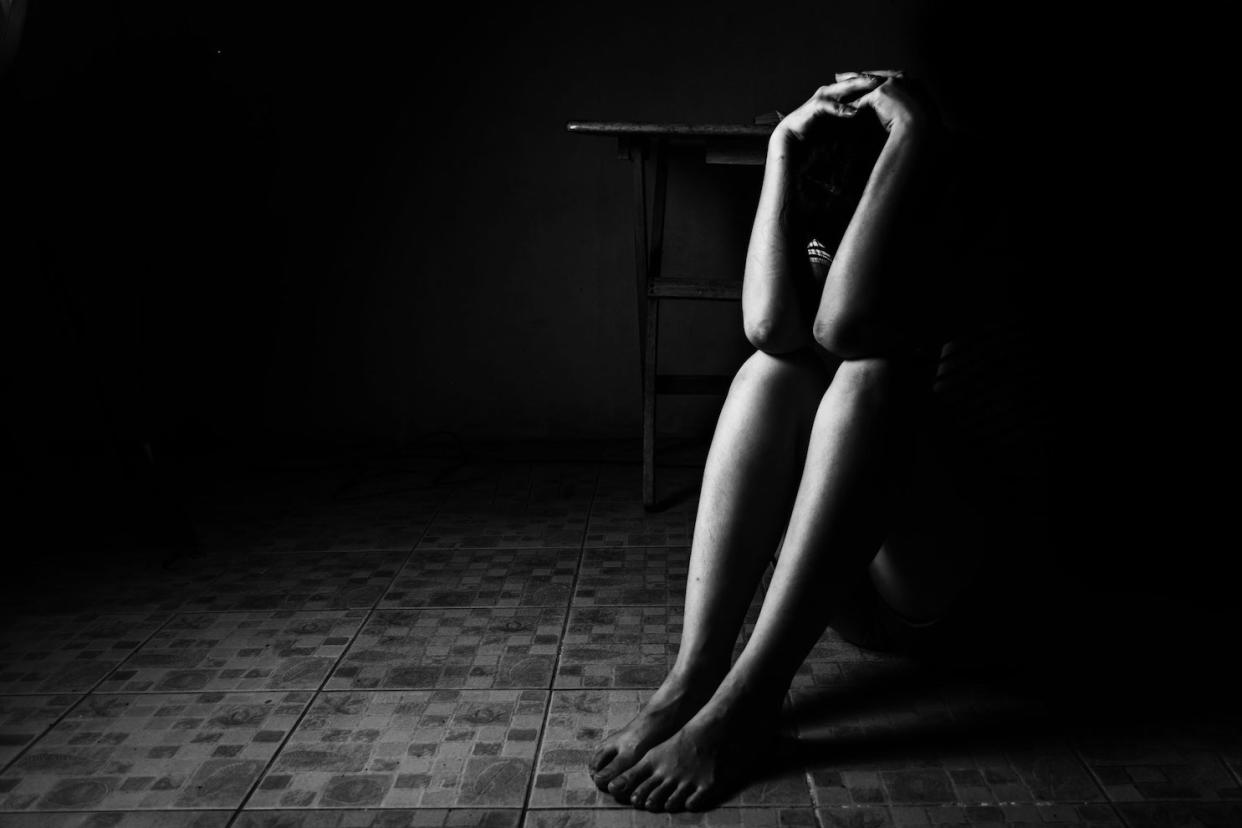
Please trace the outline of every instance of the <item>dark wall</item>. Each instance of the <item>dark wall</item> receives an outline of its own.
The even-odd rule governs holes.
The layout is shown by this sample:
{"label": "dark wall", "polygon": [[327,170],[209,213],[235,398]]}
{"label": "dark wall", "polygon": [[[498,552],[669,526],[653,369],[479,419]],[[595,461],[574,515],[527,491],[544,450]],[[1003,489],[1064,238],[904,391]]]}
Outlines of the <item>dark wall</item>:
{"label": "dark wall", "polygon": [[[40,367],[25,378],[53,412],[31,415],[50,434],[74,436],[99,431],[98,376],[115,422],[178,439],[399,443],[439,429],[471,437],[631,437],[638,422],[637,334],[633,301],[630,178],[611,141],[567,135],[563,125],[571,118],[737,121],[795,106],[836,69],[901,66],[953,84],[947,53],[960,60],[1020,36],[1007,18],[981,42],[915,3],[787,4],[776,10],[703,3],[609,7],[564,3],[491,9],[451,8],[433,17],[388,6],[343,12],[322,4],[264,3],[239,15],[207,4],[85,3],[44,0],[33,4],[24,50],[8,86],[22,108],[17,127],[24,266],[43,275],[30,285],[35,316],[76,332],[39,345]],[[692,167],[673,171],[667,269],[739,278],[759,171],[727,168],[707,176]],[[737,306],[694,307],[670,306],[664,350],[670,368],[731,370],[746,354]],[[674,432],[710,429],[715,406],[668,403],[662,428]]]}
{"label": "dark wall", "polygon": [[[497,10],[462,4],[427,13],[402,4],[175,3],[33,0],[21,55],[3,82],[3,256],[10,453],[36,465],[59,440],[105,441],[135,435],[199,445],[336,443],[407,444],[444,429],[466,437],[633,437],[639,424],[629,173],[608,141],[566,135],[569,118],[744,121],[771,109],[790,110],[837,69],[900,66],[926,77],[953,124],[979,136],[997,245],[1024,276],[1012,282],[1013,302],[1046,331],[1045,357],[1059,430],[1053,441],[1054,489],[1064,537],[1099,569],[1186,573],[1153,548],[1211,557],[1212,529],[1230,507],[1200,469],[1205,459],[1227,474],[1232,304],[1222,300],[1233,230],[1221,197],[1236,193],[1236,164],[1219,128],[1230,84],[1213,64],[1215,22],[1162,12],[1144,20],[1046,4],[786,3],[511,4]],[[721,170],[709,180],[687,170],[672,182],[668,269],[739,276],[757,171]],[[736,307],[670,309],[665,353],[669,369],[732,368],[747,352]],[[668,403],[661,428],[672,433],[710,430],[715,404]]]}

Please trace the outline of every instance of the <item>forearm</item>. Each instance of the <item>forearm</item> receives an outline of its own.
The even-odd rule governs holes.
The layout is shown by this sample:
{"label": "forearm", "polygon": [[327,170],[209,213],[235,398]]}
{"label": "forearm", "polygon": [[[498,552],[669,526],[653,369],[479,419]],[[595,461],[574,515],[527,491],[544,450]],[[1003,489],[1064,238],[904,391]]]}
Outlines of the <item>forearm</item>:
{"label": "forearm", "polygon": [[839,245],[823,289],[814,322],[814,338],[826,348],[847,359],[902,347],[902,334],[892,311],[893,297],[901,290],[900,279],[907,275],[896,272],[897,253],[910,239],[911,206],[929,150],[927,135],[913,129],[893,129],[874,166],[861,199]]}
{"label": "forearm", "polygon": [[809,344],[811,340],[809,305],[814,303],[806,294],[808,279],[805,245],[794,204],[794,171],[786,141],[777,132],[770,141],[762,188],[748,247],[744,276],[742,303],[744,325],[747,337],[757,348],[774,353],[791,351]]}

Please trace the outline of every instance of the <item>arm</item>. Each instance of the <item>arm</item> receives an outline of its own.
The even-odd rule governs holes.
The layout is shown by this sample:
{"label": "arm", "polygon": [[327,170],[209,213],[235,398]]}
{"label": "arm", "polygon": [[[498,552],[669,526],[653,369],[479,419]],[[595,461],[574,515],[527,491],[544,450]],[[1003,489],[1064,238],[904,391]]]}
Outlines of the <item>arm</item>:
{"label": "arm", "polygon": [[896,297],[905,289],[900,281],[913,275],[902,271],[899,258],[915,237],[910,226],[912,209],[920,185],[930,140],[926,113],[905,87],[894,78],[856,102],[857,108],[872,107],[888,131],[888,138],[874,166],[861,199],[844,234],[828,274],[814,322],[813,337],[819,345],[842,359],[856,359],[900,350],[908,342],[894,308]]}
{"label": "arm", "polygon": [[798,225],[793,202],[794,184],[790,149],[783,138],[775,132],[769,143],[763,183],[746,257],[742,297],[743,324],[747,338],[754,347],[769,353],[785,353],[802,347],[811,343],[811,330],[807,324],[813,299],[806,294],[809,281],[806,271],[808,264],[802,230]]}
{"label": "arm", "polygon": [[810,133],[820,120],[838,117],[855,117],[857,110],[842,101],[846,98],[875,89],[884,80],[871,77],[855,77],[822,88],[809,100],[783,120],[774,131],[769,141],[763,184],[750,239],[746,261],[742,299],[744,327],[748,340],[758,349],[771,353],[790,352],[812,343],[811,319],[814,306],[814,294],[807,255],[805,228],[801,227],[794,201],[798,160]]}

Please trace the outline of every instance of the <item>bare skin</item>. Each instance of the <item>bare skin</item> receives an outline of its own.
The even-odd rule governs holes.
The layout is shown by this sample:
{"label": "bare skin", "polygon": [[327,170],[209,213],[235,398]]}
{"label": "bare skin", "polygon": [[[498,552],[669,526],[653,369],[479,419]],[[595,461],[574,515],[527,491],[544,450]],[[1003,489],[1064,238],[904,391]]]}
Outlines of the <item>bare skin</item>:
{"label": "bare skin", "polygon": [[[807,352],[775,356],[759,351],[748,360],[735,378],[723,408],[706,465],[691,555],[682,639],[675,665],[647,705],[631,723],[605,740],[588,765],[599,788],[605,791],[615,776],[633,765],[647,750],[671,736],[702,708],[727,674],[731,652],[760,579],[778,542],[786,516],[792,507],[800,467],[816,409],[830,378],[820,363]],[[769,481],[788,481],[784,488]]]}
{"label": "bare skin", "polygon": [[[754,630],[736,663],[706,704],[676,733],[648,750],[632,767],[611,779],[606,790],[628,803],[655,810],[705,807],[730,788],[770,748],[781,701],[794,673],[831,619],[835,596],[831,587],[846,582],[850,573],[865,567],[883,539],[893,473],[905,461],[904,452],[885,449],[909,424],[902,422],[905,378],[901,367],[884,360],[844,362],[816,407],[802,473],[782,550]],[[836,556],[819,553],[825,547],[840,550]],[[872,462],[888,454],[889,461]]]}
{"label": "bare skin", "polygon": [[[723,407],[707,461],[691,553],[681,647],[669,676],[634,720],[605,739],[588,764],[597,787],[634,806],[651,810],[702,809],[722,797],[773,744],[781,702],[794,673],[831,619],[846,584],[870,567],[877,585],[899,599],[915,587],[902,574],[901,558],[881,549],[894,524],[898,490],[912,466],[919,373],[903,350],[907,335],[885,310],[894,277],[884,254],[895,236],[902,193],[908,191],[919,157],[921,108],[892,73],[845,73],[784,120],[773,135],[743,284],[743,316],[748,336],[759,349],[738,372]],[[817,118],[852,117],[873,112],[890,134],[830,268],[818,304],[807,293],[805,242],[790,212],[791,163]],[[735,665],[728,665],[747,608],[778,543],[782,549],[754,630]],[[904,600],[906,606],[940,606],[937,602]]]}

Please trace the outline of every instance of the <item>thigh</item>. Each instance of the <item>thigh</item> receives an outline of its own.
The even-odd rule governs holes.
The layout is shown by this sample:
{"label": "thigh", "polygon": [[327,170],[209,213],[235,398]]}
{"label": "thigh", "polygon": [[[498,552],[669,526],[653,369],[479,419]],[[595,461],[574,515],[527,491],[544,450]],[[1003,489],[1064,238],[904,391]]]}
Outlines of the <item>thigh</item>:
{"label": "thigh", "polygon": [[894,500],[894,515],[888,536],[869,568],[871,580],[881,599],[898,615],[915,622],[929,621],[941,618],[970,583],[984,554],[983,519],[960,495],[948,459],[942,434],[933,417],[927,417],[920,425],[911,470]]}

